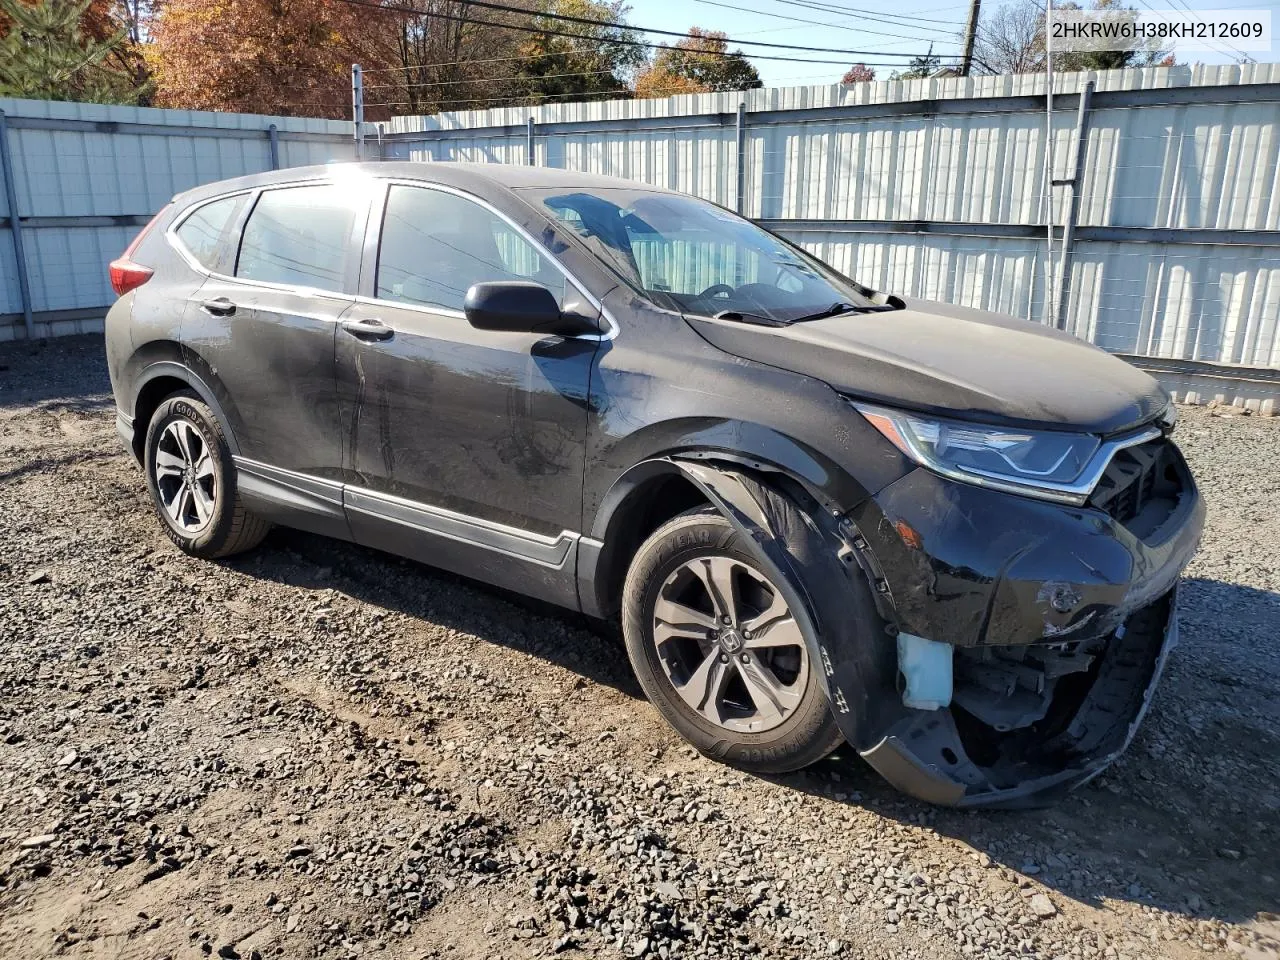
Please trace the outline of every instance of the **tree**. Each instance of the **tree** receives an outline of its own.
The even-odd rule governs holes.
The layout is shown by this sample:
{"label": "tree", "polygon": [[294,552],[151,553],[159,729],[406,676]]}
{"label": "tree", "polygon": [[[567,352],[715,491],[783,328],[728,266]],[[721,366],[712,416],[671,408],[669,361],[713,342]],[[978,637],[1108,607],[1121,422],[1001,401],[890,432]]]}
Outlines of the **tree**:
{"label": "tree", "polygon": [[106,62],[114,50],[126,41],[125,30],[108,28],[109,19],[102,17],[100,29],[93,34],[85,29],[86,21],[92,22],[94,14],[102,16],[105,5],[98,0],[44,0],[31,4],[15,0],[0,0],[0,12],[5,20],[3,37],[0,41],[0,95],[40,99],[136,103],[139,92],[130,78],[108,68]]}
{"label": "tree", "polygon": [[[501,105],[513,89],[505,82],[518,68],[517,44],[523,35],[481,23],[470,17],[470,5],[460,0],[386,0],[387,13],[383,18],[383,29],[373,29],[377,24],[362,24],[358,44],[352,42],[348,58],[372,68],[366,92],[366,118],[374,119],[393,114],[420,114]],[[517,22],[514,16],[483,10],[485,20]]]}
{"label": "tree", "polygon": [[852,66],[843,76],[841,82],[846,85],[864,82],[870,82],[875,80],[875,71],[864,64],[859,63]]}
{"label": "tree", "polygon": [[1002,74],[1025,73],[1043,71],[1045,67],[1043,6],[1035,0],[1015,0],[983,14],[978,26],[975,42],[974,72]]}
{"label": "tree", "polygon": [[[531,34],[517,48],[525,59],[513,84],[513,93],[527,102],[537,103],[548,99],[559,103],[576,95],[612,93],[625,97],[631,76],[644,61],[643,48],[619,41],[634,41],[638,36],[624,24],[629,9],[622,0],[548,0],[542,12],[585,19],[608,21],[608,25],[575,24],[543,17],[534,17],[533,26],[555,32]],[[574,37],[559,35],[572,32]]]}
{"label": "tree", "polygon": [[929,77],[941,68],[941,60],[939,56],[933,54],[931,44],[928,54],[911,60],[907,69],[903,71],[896,71],[891,75],[891,79],[921,79]]}
{"label": "tree", "polygon": [[390,28],[390,20],[337,0],[168,0],[153,29],[154,42],[145,51],[157,81],[156,105],[192,109],[339,117],[349,116],[350,67],[358,49],[349,40]]}
{"label": "tree", "polygon": [[[975,43],[975,69],[987,73],[1029,73],[1045,71],[1044,6],[1036,0],[1015,0],[996,9],[981,20]],[[1153,46],[1144,50],[1108,51],[1059,51],[1054,54],[1054,69],[1064,71],[1097,70],[1175,64],[1169,52]],[[1136,15],[1137,11],[1114,0],[1094,0],[1091,10]],[[1054,10],[1082,10],[1079,4],[1072,2],[1055,5]]]}
{"label": "tree", "polygon": [[670,94],[755,89],[763,85],[758,73],[740,49],[729,53],[726,34],[692,27],[686,37],[673,46],[663,46],[656,53],[651,64],[637,75],[635,83],[636,95],[640,97],[666,96]]}
{"label": "tree", "polygon": [[[1171,66],[1174,62],[1169,50],[1160,48],[1156,43],[1150,42],[1146,49],[1115,51],[1065,51],[1060,54],[1055,53],[1054,68],[1066,71],[1077,71],[1115,69],[1160,65]],[[1124,6],[1116,0],[1094,0],[1093,10],[1127,15],[1132,18],[1137,16],[1138,10]],[[1069,2],[1055,8],[1065,10],[1081,10],[1080,4]]]}

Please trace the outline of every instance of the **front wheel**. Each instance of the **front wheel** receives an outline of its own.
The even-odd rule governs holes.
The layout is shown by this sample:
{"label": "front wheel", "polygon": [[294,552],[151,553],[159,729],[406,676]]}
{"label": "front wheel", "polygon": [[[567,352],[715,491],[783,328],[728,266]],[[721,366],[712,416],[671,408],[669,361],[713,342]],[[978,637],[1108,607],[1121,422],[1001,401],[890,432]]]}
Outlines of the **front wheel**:
{"label": "front wheel", "polygon": [[843,742],[802,632],[783,595],[742,542],[740,532],[714,511],[683,514],[660,527],[638,550],[626,578],[623,601],[623,631],[631,664],[648,698],[668,722],[702,753],[754,773],[790,772],[820,760]]}

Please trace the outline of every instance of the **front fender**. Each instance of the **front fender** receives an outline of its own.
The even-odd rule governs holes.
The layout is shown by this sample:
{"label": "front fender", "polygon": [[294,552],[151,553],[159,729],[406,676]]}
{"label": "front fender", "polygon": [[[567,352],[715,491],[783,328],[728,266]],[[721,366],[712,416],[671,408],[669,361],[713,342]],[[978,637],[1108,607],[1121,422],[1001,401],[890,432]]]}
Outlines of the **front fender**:
{"label": "front fender", "polygon": [[744,536],[765,572],[780,587],[801,628],[813,663],[817,666],[839,728],[850,744],[861,753],[875,744],[883,731],[907,713],[896,693],[897,668],[894,629],[879,613],[868,580],[841,534],[837,519],[814,506],[804,510],[761,478],[745,471],[708,463],[675,459],[671,461]]}

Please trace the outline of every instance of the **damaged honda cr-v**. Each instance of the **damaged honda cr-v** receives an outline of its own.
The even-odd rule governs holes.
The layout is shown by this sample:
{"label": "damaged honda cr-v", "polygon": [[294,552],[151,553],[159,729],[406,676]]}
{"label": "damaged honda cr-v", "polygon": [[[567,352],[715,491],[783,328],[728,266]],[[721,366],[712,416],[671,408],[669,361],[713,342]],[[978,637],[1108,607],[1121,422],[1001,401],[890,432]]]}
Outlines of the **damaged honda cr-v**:
{"label": "damaged honda cr-v", "polygon": [[844,277],[802,249],[711,203],[634,183],[548,169],[494,165],[378,163],[289,170],[207,186],[176,197],[110,269],[119,299],[107,318],[107,346],[121,434],[141,464],[164,530],[184,551],[215,558],[253,547],[275,522],[374,546],[606,619],[620,617],[632,667],[657,710],[704,754],[761,773],[799,769],[846,742],[900,789],[951,806],[1037,803],[1096,774],[1130,742],[1176,636],[1176,583],[1199,540],[1204,508],[1172,435],[1174,408],[1148,375],[1065,334],[1014,318],[879,293]]}

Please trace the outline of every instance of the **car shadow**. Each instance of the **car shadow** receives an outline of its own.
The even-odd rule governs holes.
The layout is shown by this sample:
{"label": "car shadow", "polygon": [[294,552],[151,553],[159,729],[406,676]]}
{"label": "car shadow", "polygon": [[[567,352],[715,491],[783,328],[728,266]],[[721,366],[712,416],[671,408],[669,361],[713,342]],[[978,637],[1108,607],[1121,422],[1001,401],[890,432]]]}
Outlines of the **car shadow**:
{"label": "car shadow", "polygon": [[[1204,656],[1216,661],[1214,625],[1195,614],[1184,617],[1183,638],[1149,717],[1129,751],[1102,776],[1046,809],[1011,811],[956,811],[920,803],[893,790],[848,748],[806,771],[768,779],[794,790],[871,809],[886,818],[945,836],[969,846],[976,861],[1036,881],[1062,896],[1097,907],[1112,899],[1156,906],[1187,916],[1245,922],[1280,905],[1279,867],[1272,860],[1280,835],[1280,767],[1271,760],[1280,749],[1276,728],[1260,734],[1247,711],[1215,715],[1213,742],[1195,736],[1182,720],[1189,714],[1203,715],[1218,695],[1213,674],[1200,665]],[[637,699],[642,698],[616,629],[550,605],[367,548],[291,530],[276,529],[259,551],[221,562],[249,575],[305,588],[335,590],[366,603],[445,626],[546,660]],[[1197,608],[1235,610],[1237,619],[1270,628],[1270,637],[1280,636],[1280,595],[1207,579],[1184,582],[1183,599],[1195,599]],[[1214,757],[1215,742],[1254,743],[1259,756],[1236,780],[1224,775]]]}
{"label": "car shadow", "polygon": [[0,343],[0,408],[17,405],[57,407],[80,413],[93,413],[114,407],[102,338],[100,334]]}
{"label": "car shadow", "polygon": [[638,700],[644,696],[631,670],[619,631],[613,626],[547,603],[374,549],[313,534],[276,527],[258,550],[219,562],[249,575],[308,589],[332,589],[359,601],[458,631],[555,663],[593,682],[607,686]]}

